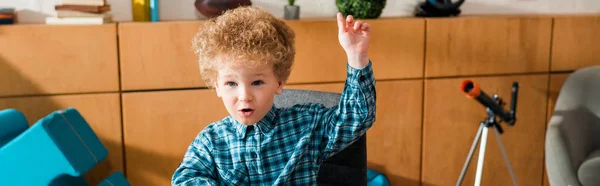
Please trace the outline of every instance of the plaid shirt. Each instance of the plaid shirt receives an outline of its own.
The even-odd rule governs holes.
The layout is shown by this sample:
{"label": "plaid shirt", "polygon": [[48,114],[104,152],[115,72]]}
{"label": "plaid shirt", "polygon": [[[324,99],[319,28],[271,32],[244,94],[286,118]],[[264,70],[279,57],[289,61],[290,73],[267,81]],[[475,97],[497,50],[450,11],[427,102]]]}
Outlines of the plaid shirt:
{"label": "plaid shirt", "polygon": [[325,160],[348,146],[355,141],[369,129],[375,121],[376,101],[375,82],[370,61],[367,67],[360,69],[355,69],[347,65],[347,77],[344,90],[338,105],[332,108],[327,108],[320,104],[309,103],[298,105],[288,108],[277,108],[273,107],[263,119],[253,126],[246,126],[239,123],[230,116],[211,124],[198,134],[187,150],[181,163],[172,176],[172,185],[317,185],[317,177],[320,164]]}

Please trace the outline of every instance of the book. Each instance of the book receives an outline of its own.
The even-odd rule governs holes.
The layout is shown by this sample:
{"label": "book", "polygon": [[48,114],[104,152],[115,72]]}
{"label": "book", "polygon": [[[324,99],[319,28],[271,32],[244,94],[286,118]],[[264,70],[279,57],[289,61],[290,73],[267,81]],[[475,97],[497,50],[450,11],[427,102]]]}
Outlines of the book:
{"label": "book", "polygon": [[101,24],[106,23],[111,21],[106,19],[108,18],[98,17],[47,17],[45,21],[47,25],[48,24],[74,25],[77,24]]}
{"label": "book", "polygon": [[112,13],[109,11],[104,12],[100,13],[94,13],[78,11],[70,10],[58,10],[56,11],[57,15],[56,17],[62,18],[67,17],[108,17],[112,17]]}
{"label": "book", "polygon": [[16,13],[14,8],[0,8],[0,24],[14,24],[16,21]]}
{"label": "book", "polygon": [[99,6],[106,5],[107,4],[106,0],[61,0],[61,4],[66,5],[82,5],[95,6]]}
{"label": "book", "polygon": [[85,12],[94,13],[101,13],[112,10],[110,5],[100,5],[96,6],[90,5],[66,5],[62,4],[64,5],[59,5],[55,6],[55,10],[68,10]]}
{"label": "book", "polygon": [[55,6],[56,16],[54,17],[47,17],[45,21],[47,25],[48,24],[100,24],[112,22],[111,6],[105,3],[105,0],[63,0],[61,4]]}

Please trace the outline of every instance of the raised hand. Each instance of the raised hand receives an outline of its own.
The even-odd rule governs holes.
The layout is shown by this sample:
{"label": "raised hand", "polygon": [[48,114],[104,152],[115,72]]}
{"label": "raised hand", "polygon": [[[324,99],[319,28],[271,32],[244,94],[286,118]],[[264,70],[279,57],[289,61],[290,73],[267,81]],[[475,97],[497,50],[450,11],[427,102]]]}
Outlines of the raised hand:
{"label": "raised hand", "polygon": [[370,25],[359,20],[355,21],[352,15],[348,15],[344,20],[343,14],[338,12],[337,15],[338,31],[339,29],[338,38],[340,43],[342,47],[345,51],[348,57],[348,62],[351,67],[358,68],[362,68],[368,65],[369,60],[368,57],[368,48],[370,36]]}

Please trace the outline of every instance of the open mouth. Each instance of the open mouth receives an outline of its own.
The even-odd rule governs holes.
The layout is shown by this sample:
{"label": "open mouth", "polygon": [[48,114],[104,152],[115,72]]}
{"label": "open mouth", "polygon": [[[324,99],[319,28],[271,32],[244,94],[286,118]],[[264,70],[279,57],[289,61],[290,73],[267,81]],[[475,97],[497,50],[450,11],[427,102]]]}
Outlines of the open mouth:
{"label": "open mouth", "polygon": [[239,111],[242,116],[251,116],[253,114],[254,110],[255,109],[245,108],[240,110]]}

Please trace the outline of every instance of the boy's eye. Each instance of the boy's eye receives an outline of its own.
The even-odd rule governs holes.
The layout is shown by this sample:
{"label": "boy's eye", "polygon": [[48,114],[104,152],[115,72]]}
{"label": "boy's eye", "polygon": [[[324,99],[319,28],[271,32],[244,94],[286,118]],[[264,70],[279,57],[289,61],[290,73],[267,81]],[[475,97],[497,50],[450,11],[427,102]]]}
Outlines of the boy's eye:
{"label": "boy's eye", "polygon": [[265,83],[261,80],[257,80],[257,81],[252,82],[252,85],[260,85]]}
{"label": "boy's eye", "polygon": [[226,82],[225,84],[228,86],[235,86],[238,85],[234,82]]}

